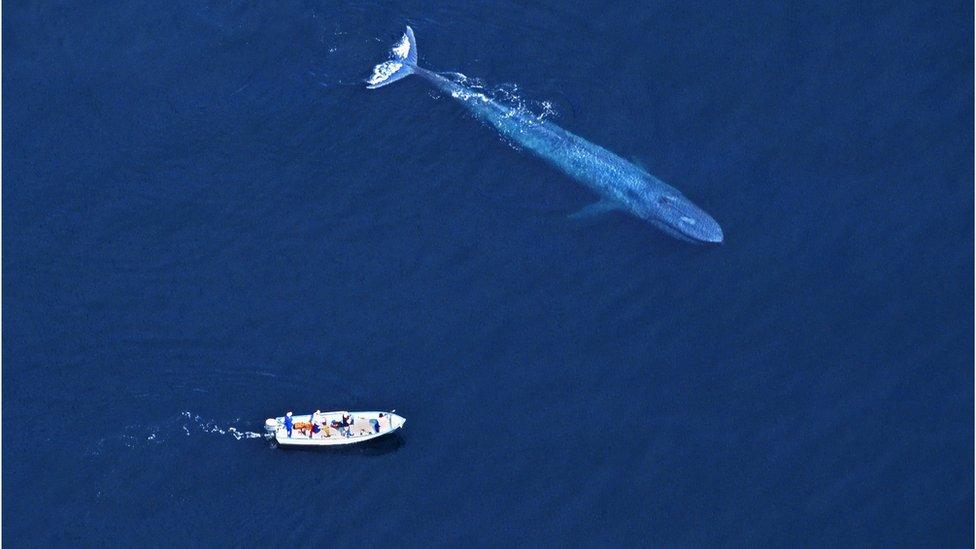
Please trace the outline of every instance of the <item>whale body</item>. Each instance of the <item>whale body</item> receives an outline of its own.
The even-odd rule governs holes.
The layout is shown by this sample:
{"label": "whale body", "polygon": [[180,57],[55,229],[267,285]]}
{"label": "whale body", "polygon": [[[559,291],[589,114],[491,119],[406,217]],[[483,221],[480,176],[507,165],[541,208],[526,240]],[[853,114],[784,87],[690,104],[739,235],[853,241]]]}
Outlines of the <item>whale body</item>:
{"label": "whale body", "polygon": [[724,238],[723,231],[716,221],[677,190],[631,162],[546,120],[540,120],[528,113],[499,104],[486,96],[439,74],[420,67],[417,63],[417,47],[413,30],[408,26],[401,40],[391,49],[391,59],[374,67],[373,74],[365,81],[369,89],[380,88],[413,74],[424,78],[437,88],[455,98],[476,117],[491,124],[504,137],[555,166],[599,195],[600,200],[570,217],[582,217],[614,210],[625,211],[656,226],[671,236],[688,241],[706,243],[721,243]]}

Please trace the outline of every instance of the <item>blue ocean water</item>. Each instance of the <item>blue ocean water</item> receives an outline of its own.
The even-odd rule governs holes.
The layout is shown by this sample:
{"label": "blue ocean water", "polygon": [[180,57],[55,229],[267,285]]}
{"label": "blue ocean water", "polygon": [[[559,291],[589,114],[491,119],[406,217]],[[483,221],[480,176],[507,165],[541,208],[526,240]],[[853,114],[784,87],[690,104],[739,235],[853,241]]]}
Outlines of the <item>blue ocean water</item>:
{"label": "blue ocean water", "polygon": [[[3,541],[13,546],[80,545],[727,545],[971,545],[973,527],[973,15],[971,3],[483,2],[226,3],[5,3],[3,22]],[[555,123],[643,165],[715,216],[727,235],[720,247],[689,246],[621,214],[580,223],[566,217],[595,198],[571,179],[507,143],[417,78],[369,92],[360,84],[407,24],[417,32],[421,63],[431,69],[458,71],[548,114]],[[409,419],[402,435],[371,446],[338,452],[287,452],[251,436],[271,414],[318,409],[395,409]]]}

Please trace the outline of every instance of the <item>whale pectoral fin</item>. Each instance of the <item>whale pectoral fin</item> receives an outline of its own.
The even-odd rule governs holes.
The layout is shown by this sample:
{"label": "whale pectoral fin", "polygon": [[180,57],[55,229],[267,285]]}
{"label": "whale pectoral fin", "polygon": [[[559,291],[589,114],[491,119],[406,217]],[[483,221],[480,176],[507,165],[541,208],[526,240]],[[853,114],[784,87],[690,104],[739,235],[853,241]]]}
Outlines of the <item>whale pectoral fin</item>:
{"label": "whale pectoral fin", "polygon": [[591,204],[568,216],[571,219],[578,220],[592,217],[618,209],[618,206],[616,202],[607,199],[603,199],[595,203]]}

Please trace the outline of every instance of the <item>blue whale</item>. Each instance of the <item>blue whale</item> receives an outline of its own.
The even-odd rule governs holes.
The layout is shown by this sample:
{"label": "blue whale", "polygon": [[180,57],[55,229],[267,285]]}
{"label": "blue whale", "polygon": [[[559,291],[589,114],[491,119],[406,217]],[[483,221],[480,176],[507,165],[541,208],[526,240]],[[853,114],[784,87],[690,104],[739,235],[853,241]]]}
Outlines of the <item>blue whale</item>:
{"label": "blue whale", "polygon": [[479,119],[489,123],[506,138],[555,166],[599,195],[600,200],[570,217],[583,217],[613,210],[625,211],[656,226],[668,234],[682,240],[704,243],[721,243],[724,237],[722,229],[713,218],[686,198],[681,192],[619,156],[547,121],[540,120],[528,113],[499,104],[483,94],[436,73],[418,66],[416,41],[413,30],[408,26],[402,38],[392,49],[390,59],[374,67],[373,73],[366,82],[369,90],[385,86],[412,74],[423,77],[440,90],[456,99]]}

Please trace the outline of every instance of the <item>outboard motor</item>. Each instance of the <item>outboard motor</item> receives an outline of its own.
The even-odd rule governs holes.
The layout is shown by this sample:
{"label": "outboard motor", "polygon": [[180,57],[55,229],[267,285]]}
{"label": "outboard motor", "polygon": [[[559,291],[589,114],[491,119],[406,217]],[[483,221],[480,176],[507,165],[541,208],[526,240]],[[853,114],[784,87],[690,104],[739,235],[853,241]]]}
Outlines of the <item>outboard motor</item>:
{"label": "outboard motor", "polygon": [[265,423],[265,428],[267,438],[273,438],[275,433],[281,425],[277,418],[268,418]]}

